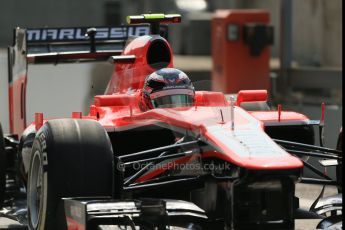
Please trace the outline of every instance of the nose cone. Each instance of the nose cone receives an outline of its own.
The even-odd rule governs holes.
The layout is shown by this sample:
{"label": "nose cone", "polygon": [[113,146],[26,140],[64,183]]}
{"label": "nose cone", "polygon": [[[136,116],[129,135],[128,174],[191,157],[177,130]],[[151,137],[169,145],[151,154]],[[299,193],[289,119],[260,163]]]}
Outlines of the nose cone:
{"label": "nose cone", "polygon": [[226,128],[221,130],[209,130],[208,137],[214,142],[217,149],[220,153],[224,154],[225,159],[241,167],[252,169],[260,169],[264,170],[275,169],[285,169],[300,168],[304,166],[300,159],[289,154],[278,145],[263,131],[258,129],[254,130],[231,130]]}

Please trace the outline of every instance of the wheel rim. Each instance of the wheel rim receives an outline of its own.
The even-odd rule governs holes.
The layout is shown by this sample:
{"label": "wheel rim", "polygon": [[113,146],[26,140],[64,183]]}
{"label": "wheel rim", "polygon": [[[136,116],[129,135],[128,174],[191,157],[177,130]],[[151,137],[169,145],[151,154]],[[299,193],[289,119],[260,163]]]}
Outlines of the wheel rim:
{"label": "wheel rim", "polygon": [[37,150],[34,154],[30,172],[29,184],[28,189],[28,206],[30,214],[30,222],[35,229],[38,225],[40,219],[40,215],[42,204],[42,191],[44,184],[42,183],[43,179],[42,163],[40,155],[38,151]]}

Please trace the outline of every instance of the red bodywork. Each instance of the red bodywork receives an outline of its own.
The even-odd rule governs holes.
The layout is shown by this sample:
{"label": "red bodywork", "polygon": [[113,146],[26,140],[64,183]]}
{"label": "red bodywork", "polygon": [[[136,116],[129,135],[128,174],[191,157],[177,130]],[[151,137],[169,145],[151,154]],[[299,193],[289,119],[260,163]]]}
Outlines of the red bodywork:
{"label": "red bodywork", "polygon": [[[145,35],[137,38],[126,46],[123,52],[123,55],[135,55],[135,63],[120,63],[116,64],[114,68],[114,72],[106,90],[106,94],[122,93],[126,93],[130,90],[135,90],[142,89],[145,80],[144,76],[146,76],[156,70],[148,64],[148,51],[152,44],[157,41],[160,42],[162,41],[162,37],[158,36],[153,36]],[[173,54],[169,43],[164,40],[164,43],[170,54]],[[167,63],[166,67],[173,67],[173,61],[171,57],[169,64]]]}
{"label": "red bodywork", "polygon": [[[26,124],[25,109],[25,99],[27,78],[26,75],[21,75],[23,76],[20,76],[16,79],[14,79],[13,83],[10,83],[9,90],[9,114],[10,132],[16,134],[22,133],[25,128]],[[21,103],[14,103],[15,101]]]}
{"label": "red bodywork", "polygon": [[[121,100],[120,95],[108,96],[99,96],[95,97],[95,107],[92,106],[92,113],[98,114],[98,121],[109,130],[111,128],[123,130],[132,128],[135,126],[143,126],[149,123],[162,123],[161,126],[168,126],[182,129],[193,132],[195,136],[200,136],[220,150],[216,154],[222,158],[241,167],[255,169],[278,169],[297,168],[303,166],[300,160],[288,154],[277,154],[273,151],[273,147],[282,150],[265,134],[261,121],[256,119],[244,110],[239,107],[235,107],[235,131],[230,130],[230,111],[224,96],[220,101],[209,100],[213,102],[210,103],[205,100],[196,101],[195,107],[174,109],[156,109],[145,112],[140,111],[138,104],[140,100],[140,93],[137,93],[127,99],[129,103],[128,105],[111,106],[109,102],[113,98],[113,104],[117,104],[115,100]],[[248,151],[248,155],[237,152],[231,145],[226,143],[233,141],[237,143],[237,135],[243,135],[242,143],[247,141],[253,143],[253,138],[257,139],[261,139],[271,146],[267,148],[267,153],[259,156],[251,155]],[[197,98],[203,97],[207,94],[216,100],[219,95],[208,92],[197,92]],[[255,114],[262,116],[266,119],[277,114],[273,112],[263,112]],[[292,115],[299,119],[307,119],[297,114],[286,113],[290,115],[288,119],[293,119]],[[224,112],[225,124],[221,123],[220,109]],[[103,100],[108,103],[102,104]],[[283,115],[283,121],[285,116]]]}
{"label": "red bodywork", "polygon": [[18,28],[15,34],[16,35],[13,46],[8,48],[8,56],[9,76],[8,80],[9,88],[8,94],[9,104],[9,123],[10,133],[14,134],[19,135],[23,132],[26,126],[26,95],[27,73],[27,60],[24,58],[26,54],[25,51],[27,48],[25,40],[26,38],[24,30]]}
{"label": "red bodywork", "polygon": [[[122,55],[132,55],[136,57],[134,63],[117,63],[107,88],[106,95],[99,95],[94,97],[94,102],[90,107],[90,113],[82,118],[96,120],[109,132],[128,130],[153,124],[175,130],[182,130],[195,137],[199,137],[217,150],[203,155],[207,157],[214,156],[244,168],[251,169],[264,170],[303,168],[303,164],[298,158],[290,155],[277,145],[264,131],[266,122],[278,122],[278,112],[272,111],[248,112],[238,106],[241,102],[250,101],[266,101],[268,93],[264,90],[241,91],[234,106],[234,130],[231,130],[230,103],[222,92],[216,92],[196,91],[194,107],[156,109],[145,111],[140,110],[141,96],[141,91],[146,76],[156,70],[148,64],[148,50],[151,44],[157,40],[166,44],[172,57],[171,47],[164,39],[158,36],[142,36],[131,41],[125,48]],[[292,112],[282,112],[280,122],[303,122],[309,119],[303,115]],[[166,67],[173,67],[173,61],[171,57],[170,63],[166,63]],[[144,175],[147,180],[152,176]],[[153,177],[158,174],[150,172]],[[72,117],[77,116],[74,112]],[[222,119],[220,110],[223,115]]]}
{"label": "red bodywork", "polygon": [[[111,95],[96,96],[94,103],[90,109],[90,113],[86,118],[91,118],[96,119],[108,130],[124,130],[155,123],[164,126],[174,127],[171,129],[181,129],[192,132],[196,136],[200,136],[217,149],[213,154],[220,158],[235,164],[241,167],[253,169],[276,169],[299,168],[303,167],[302,162],[297,158],[292,156],[284,151],[270,139],[264,131],[264,122],[269,121],[277,121],[277,112],[253,112],[252,115],[239,107],[235,105],[235,131],[230,130],[230,106],[223,93],[219,92],[196,91],[195,106],[188,108],[160,109],[155,109],[145,112],[140,110],[141,91],[145,77],[156,70],[147,65],[147,54],[151,43],[156,39],[163,39],[158,37],[144,36],[133,40],[125,49],[122,55],[135,55],[136,58],[135,63],[127,64],[120,63],[116,64],[114,72],[106,93]],[[235,144],[248,142],[253,143],[255,139],[261,139],[267,143],[266,153],[257,156],[249,151],[248,153],[244,153],[240,146],[235,147],[227,143],[232,142]],[[239,94],[238,100],[267,101],[267,90],[259,90]],[[309,119],[301,114],[289,112],[283,112],[281,121],[302,121]],[[224,115],[224,123],[221,122],[220,109]],[[252,146],[252,148],[262,148],[265,146],[259,143],[258,146]],[[173,67],[173,61],[171,60],[167,67]],[[242,135],[241,140],[237,139],[237,135]],[[249,95],[250,99],[247,99],[244,95]],[[134,93],[128,94],[129,90]],[[166,43],[171,51],[170,46]]]}
{"label": "red bodywork", "polygon": [[[91,119],[96,120],[109,132],[126,130],[153,125],[161,126],[165,128],[187,132],[194,137],[199,137],[216,150],[210,154],[244,168],[253,169],[283,169],[302,168],[304,164],[297,158],[292,156],[279,147],[264,131],[266,124],[281,122],[303,123],[309,120],[306,116],[297,113],[283,111],[279,117],[277,111],[246,111],[239,106],[244,102],[267,102],[267,90],[256,90],[240,91],[234,106],[234,131],[231,127],[231,105],[222,92],[215,92],[197,91],[195,97],[195,106],[187,108],[154,109],[149,111],[143,111],[141,105],[141,92],[146,76],[160,68],[167,67],[173,68],[173,54],[170,44],[162,37],[158,35],[145,35],[129,39],[120,56],[124,58],[116,63],[118,59],[114,58],[114,71],[106,89],[105,95],[94,96],[94,102],[90,107],[89,115],[82,116],[77,112],[71,112],[72,118]],[[25,125],[25,90],[26,76],[19,77],[17,72],[10,87],[10,125],[12,133],[20,135]],[[130,59],[126,61],[126,57],[135,57]],[[38,124],[37,129],[42,125]]]}

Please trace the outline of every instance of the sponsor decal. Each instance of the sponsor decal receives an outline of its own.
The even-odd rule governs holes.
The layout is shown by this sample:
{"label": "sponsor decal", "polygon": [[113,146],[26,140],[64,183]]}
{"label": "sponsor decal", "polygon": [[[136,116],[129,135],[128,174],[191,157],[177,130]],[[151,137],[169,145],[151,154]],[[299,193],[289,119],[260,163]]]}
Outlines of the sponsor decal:
{"label": "sponsor decal", "polygon": [[[31,29],[27,29],[27,42],[48,42],[53,41],[57,42],[70,41],[79,41],[88,40],[88,37],[86,36],[86,32],[89,27],[82,27],[78,28],[51,28]],[[95,27],[97,32],[96,31],[95,39],[100,40],[110,40],[125,39],[129,36],[137,36],[148,35],[150,31],[149,26],[131,26],[109,27]]]}
{"label": "sponsor decal", "polygon": [[39,139],[42,147],[42,151],[45,151],[47,146],[46,143],[46,138],[44,134],[45,133],[41,133],[39,136]]}
{"label": "sponsor decal", "polygon": [[42,132],[39,136],[39,140],[41,144],[42,152],[42,161],[44,172],[48,171],[46,166],[48,165],[48,156],[46,150],[47,147],[45,134],[43,133]]}

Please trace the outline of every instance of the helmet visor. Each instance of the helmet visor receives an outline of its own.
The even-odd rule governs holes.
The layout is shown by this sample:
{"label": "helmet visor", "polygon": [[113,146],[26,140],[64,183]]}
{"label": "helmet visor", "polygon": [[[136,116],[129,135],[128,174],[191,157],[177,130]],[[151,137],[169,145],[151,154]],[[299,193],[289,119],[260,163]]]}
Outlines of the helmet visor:
{"label": "helmet visor", "polygon": [[166,108],[179,107],[192,106],[193,104],[193,97],[190,95],[180,94],[176,94],[178,95],[169,95],[156,98],[151,100],[154,108]]}

